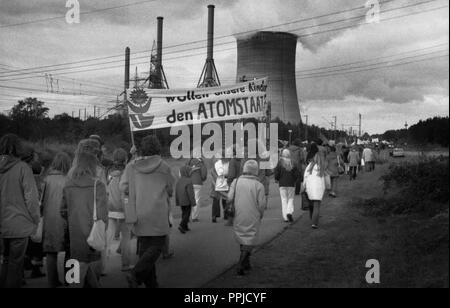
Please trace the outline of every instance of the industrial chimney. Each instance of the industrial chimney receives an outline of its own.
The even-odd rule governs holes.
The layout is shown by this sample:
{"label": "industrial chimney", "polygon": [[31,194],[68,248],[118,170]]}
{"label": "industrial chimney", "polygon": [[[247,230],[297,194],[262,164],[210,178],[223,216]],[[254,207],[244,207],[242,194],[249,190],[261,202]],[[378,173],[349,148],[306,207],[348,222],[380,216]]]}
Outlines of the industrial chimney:
{"label": "industrial chimney", "polygon": [[125,91],[129,88],[130,72],[130,48],[128,47],[126,47],[125,52],[125,64],[124,83],[124,91]]}
{"label": "industrial chimney", "polygon": [[250,80],[256,78],[269,77],[268,82],[269,86],[267,90],[268,99],[271,103],[271,116],[273,120],[277,117],[286,123],[297,124],[301,123],[301,118],[297,95],[295,70],[296,56],[297,36],[293,34],[282,32],[269,32],[263,31],[247,36],[237,37],[237,82],[244,80]]}
{"label": "industrial chimney", "polygon": [[152,47],[152,51],[150,63],[150,72],[148,80],[149,80],[149,88],[156,89],[167,89],[169,88],[162,64],[163,36],[163,17],[157,17],[157,31],[156,50]]}
{"label": "industrial chimney", "polygon": [[218,74],[215,65],[213,56],[214,34],[214,11],[215,5],[208,5],[208,17],[207,40],[207,57],[206,62],[199,80],[197,87],[210,87],[219,86],[220,82]]}

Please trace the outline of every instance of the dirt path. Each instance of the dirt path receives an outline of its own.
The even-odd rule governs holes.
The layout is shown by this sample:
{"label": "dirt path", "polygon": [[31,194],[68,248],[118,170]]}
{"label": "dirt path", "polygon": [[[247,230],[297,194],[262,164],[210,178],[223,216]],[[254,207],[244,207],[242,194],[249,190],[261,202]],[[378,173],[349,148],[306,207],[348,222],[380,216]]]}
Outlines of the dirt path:
{"label": "dirt path", "polygon": [[339,180],[339,195],[337,199],[326,198],[323,203],[319,230],[312,230],[309,215],[304,215],[294,224],[278,237],[258,250],[253,256],[253,269],[251,273],[244,277],[235,276],[235,267],[207,284],[203,287],[269,288],[271,287],[284,288],[315,287],[362,287],[367,286],[365,279],[366,271],[365,264],[368,259],[378,259],[376,254],[379,237],[383,235],[382,225],[375,219],[362,216],[359,211],[349,204],[359,198],[368,198],[382,195],[382,183],[378,180],[388,166],[377,166],[376,172],[360,174],[357,181],[350,182],[346,176]]}

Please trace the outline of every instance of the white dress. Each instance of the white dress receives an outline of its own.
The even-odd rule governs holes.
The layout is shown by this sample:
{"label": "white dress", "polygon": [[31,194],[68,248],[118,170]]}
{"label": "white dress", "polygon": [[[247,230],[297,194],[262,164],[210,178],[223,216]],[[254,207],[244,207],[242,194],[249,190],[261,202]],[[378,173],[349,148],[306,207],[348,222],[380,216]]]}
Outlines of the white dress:
{"label": "white dress", "polygon": [[306,167],[304,175],[304,183],[306,192],[310,200],[318,201],[322,201],[325,191],[326,187],[325,180],[324,176],[321,177],[319,173],[319,169],[318,165],[315,165],[311,173],[309,171],[311,164]]}

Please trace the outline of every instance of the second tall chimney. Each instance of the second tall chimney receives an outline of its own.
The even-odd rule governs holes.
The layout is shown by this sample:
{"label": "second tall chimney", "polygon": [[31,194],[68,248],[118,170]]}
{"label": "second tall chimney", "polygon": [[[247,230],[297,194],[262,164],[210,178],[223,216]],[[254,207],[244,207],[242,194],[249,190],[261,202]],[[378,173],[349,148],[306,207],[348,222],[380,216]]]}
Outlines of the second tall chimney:
{"label": "second tall chimney", "polygon": [[162,69],[161,71],[162,63],[162,52],[163,32],[163,17],[157,17],[157,44],[156,67],[156,73],[158,81],[158,83],[162,83]]}

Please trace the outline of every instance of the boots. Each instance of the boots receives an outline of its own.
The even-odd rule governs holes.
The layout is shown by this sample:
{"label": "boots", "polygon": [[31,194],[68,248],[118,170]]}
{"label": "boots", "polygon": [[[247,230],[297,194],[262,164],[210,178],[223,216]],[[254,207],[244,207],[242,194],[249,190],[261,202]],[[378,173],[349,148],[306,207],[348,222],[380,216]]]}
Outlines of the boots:
{"label": "boots", "polygon": [[39,265],[32,265],[32,269],[31,273],[30,278],[33,279],[44,277],[47,276],[43,273],[42,273]]}
{"label": "boots", "polygon": [[237,275],[241,276],[245,275],[245,271],[247,271],[251,269],[250,258],[250,252],[246,251],[241,251],[239,262],[238,264]]}
{"label": "boots", "polygon": [[250,264],[250,259],[251,253],[249,252],[247,252],[244,260],[243,267],[244,265],[244,270],[249,271],[252,269],[251,262]]}
{"label": "boots", "polygon": [[242,251],[241,252],[238,264],[237,275],[240,276],[244,276],[245,274],[244,265],[245,257],[245,253],[246,252]]}

